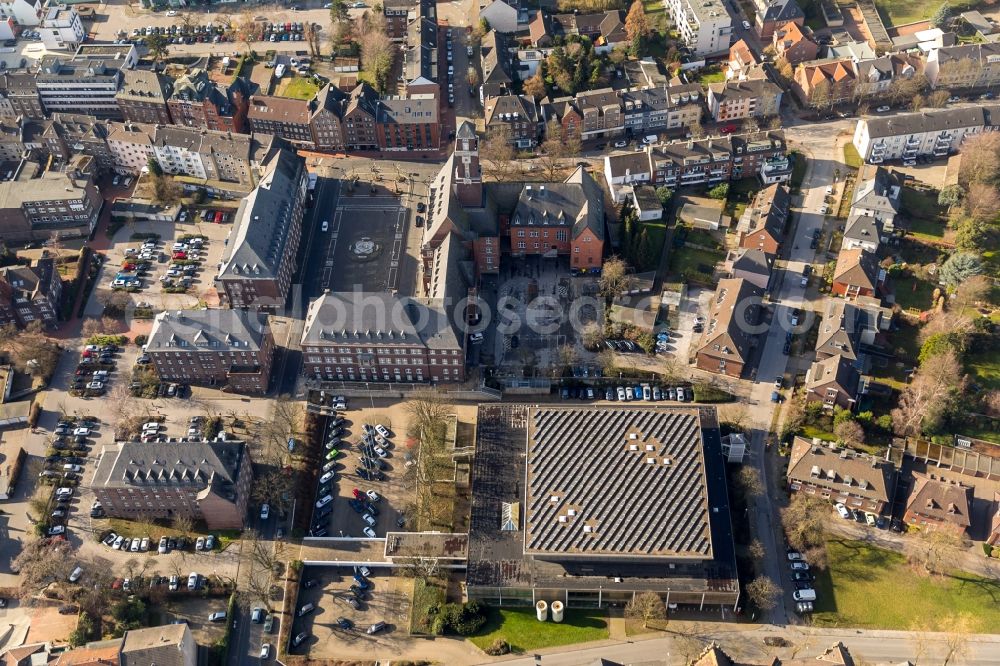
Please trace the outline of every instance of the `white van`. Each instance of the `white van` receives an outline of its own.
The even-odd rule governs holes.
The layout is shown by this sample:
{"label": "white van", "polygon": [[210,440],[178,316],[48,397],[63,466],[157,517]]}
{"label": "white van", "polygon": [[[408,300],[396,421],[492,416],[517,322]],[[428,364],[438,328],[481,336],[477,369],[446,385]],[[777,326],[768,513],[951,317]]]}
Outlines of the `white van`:
{"label": "white van", "polygon": [[78,581],[82,576],[83,570],[80,566],[76,566],[68,578],[69,582],[73,582],[74,583]]}
{"label": "white van", "polygon": [[657,135],[653,134],[644,136],[643,143],[650,145],[656,144],[659,139]]}
{"label": "white van", "polygon": [[809,601],[816,601],[816,593],[814,589],[805,589],[803,590],[798,590],[793,592],[793,598],[796,602]]}

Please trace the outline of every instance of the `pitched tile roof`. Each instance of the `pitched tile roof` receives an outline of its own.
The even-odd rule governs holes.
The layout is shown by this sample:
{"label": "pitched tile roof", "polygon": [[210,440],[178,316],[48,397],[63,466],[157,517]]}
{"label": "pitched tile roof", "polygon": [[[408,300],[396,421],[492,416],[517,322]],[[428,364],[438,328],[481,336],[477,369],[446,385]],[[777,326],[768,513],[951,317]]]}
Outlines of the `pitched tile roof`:
{"label": "pitched tile roof", "polygon": [[702,343],[698,349],[698,353],[729,361],[745,363],[748,359],[752,337],[749,333],[751,325],[746,316],[753,311],[751,299],[758,299],[763,291],[743,278],[725,278],[720,280],[711,302],[707,325],[702,335]]}
{"label": "pitched tile roof", "polygon": [[860,248],[854,249],[843,249],[838,256],[833,278],[835,282],[871,289],[875,289],[879,283],[881,269],[876,255]]}
{"label": "pitched tile roof", "polygon": [[894,487],[896,471],[892,462],[823,442],[815,443],[803,437],[795,437],[790,454],[787,475],[788,479],[808,483],[831,490],[835,493],[846,492],[873,500],[888,502]]}
{"label": "pitched tile roof", "polygon": [[967,529],[971,524],[971,509],[973,488],[954,481],[949,481],[929,474],[913,472],[914,484],[907,501],[907,511],[920,514],[940,521],[952,523]]}

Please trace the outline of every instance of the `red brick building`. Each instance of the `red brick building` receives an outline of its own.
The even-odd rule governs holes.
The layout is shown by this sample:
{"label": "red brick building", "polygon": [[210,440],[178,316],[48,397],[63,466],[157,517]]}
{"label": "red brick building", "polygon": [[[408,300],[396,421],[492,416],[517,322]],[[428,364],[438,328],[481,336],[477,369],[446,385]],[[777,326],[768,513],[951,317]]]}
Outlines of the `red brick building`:
{"label": "red brick building", "polygon": [[897,472],[892,462],[880,459],[820,441],[811,441],[802,437],[796,437],[793,442],[789,458],[787,477],[790,490],[826,500],[832,503],[843,503],[845,507],[879,515],[884,512],[894,493]]}
{"label": "red brick building", "polygon": [[171,117],[174,124],[220,131],[247,132],[247,115],[249,108],[249,90],[245,81],[238,77],[228,87],[220,85],[210,80],[207,73],[201,69],[195,69],[174,81],[172,93],[167,102]]}
{"label": "red brick building", "polygon": [[436,150],[440,147],[440,127],[438,98],[432,93],[406,96],[382,98],[379,104],[376,122],[376,135],[379,149],[391,151]]}
{"label": "red brick building", "polygon": [[832,293],[850,298],[855,298],[859,296],[875,296],[880,295],[885,278],[885,271],[879,266],[878,259],[876,255],[861,248],[843,249],[838,256],[832,283]]}
{"label": "red brick building", "polygon": [[956,537],[964,537],[971,524],[971,511],[973,492],[972,487],[931,474],[913,472],[914,484],[907,501],[904,517],[906,524],[922,530],[946,532]]}
{"label": "red brick building", "polygon": [[756,340],[752,331],[759,318],[759,303],[763,291],[748,281],[740,278],[727,278],[720,280],[711,304],[708,321],[702,334],[696,356],[697,367],[706,371],[739,378],[742,374]]}
{"label": "red brick building", "polygon": [[539,255],[545,257],[570,256],[570,267],[575,271],[601,269],[605,234],[604,198],[602,191],[585,169],[579,167],[564,183],[526,184],[523,188],[516,207],[510,218],[509,236],[511,256]]}
{"label": "red brick building", "polygon": [[56,326],[60,309],[62,290],[62,281],[51,257],[43,256],[32,266],[11,266],[0,268],[0,326],[14,325],[21,329],[38,320],[46,327],[51,328]]}

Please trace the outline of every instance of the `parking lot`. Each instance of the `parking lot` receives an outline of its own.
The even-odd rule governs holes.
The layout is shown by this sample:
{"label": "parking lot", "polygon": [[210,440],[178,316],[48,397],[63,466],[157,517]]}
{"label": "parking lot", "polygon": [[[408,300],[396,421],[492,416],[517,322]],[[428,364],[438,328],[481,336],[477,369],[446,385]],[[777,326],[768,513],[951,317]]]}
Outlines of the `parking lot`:
{"label": "parking lot", "polygon": [[[412,579],[394,576],[389,569],[373,569],[368,576],[362,577],[368,589],[354,593],[361,587],[352,567],[308,567],[302,571],[303,585],[312,585],[300,590],[296,615],[309,603],[316,608],[296,619],[291,636],[307,633],[309,637],[297,648],[292,649],[293,654],[307,653],[314,658],[329,658],[368,654],[390,650],[394,643],[402,643],[408,636],[409,611],[412,600]],[[378,622],[385,622],[385,627],[376,633],[368,634],[368,630]],[[351,604],[351,599],[358,599],[356,609]]]}
{"label": "parking lot", "polygon": [[[349,291],[360,285],[362,289],[372,291],[391,291],[398,288],[403,259],[406,253],[407,211],[395,196],[378,196],[369,198],[340,199],[347,202],[336,210],[329,220],[321,220],[317,239],[321,254],[318,266],[322,266],[320,280],[323,288],[335,291]],[[321,231],[325,221],[328,231]]]}
{"label": "parking lot", "polygon": [[[404,420],[394,427],[390,415],[377,410],[338,412],[338,416],[329,418],[326,424],[311,523],[310,536],[383,538],[387,531],[405,529],[404,505],[412,495],[412,485],[404,480],[407,464],[413,457],[405,443]],[[383,428],[388,437],[373,430],[366,438],[365,428],[377,425]]]}
{"label": "parking lot", "polygon": [[[200,211],[185,211],[181,222],[137,222],[122,227],[115,235],[107,252],[107,260],[101,270],[94,293],[86,308],[86,316],[100,317],[112,290],[125,289],[131,303],[130,314],[139,303],[153,312],[169,309],[185,309],[196,307],[198,303],[217,304],[218,299],[214,284],[214,276],[232,225],[220,221],[227,218],[231,223],[232,211],[214,207],[211,221],[203,218]],[[199,244],[194,238],[203,238]],[[218,216],[220,223],[214,221]]]}

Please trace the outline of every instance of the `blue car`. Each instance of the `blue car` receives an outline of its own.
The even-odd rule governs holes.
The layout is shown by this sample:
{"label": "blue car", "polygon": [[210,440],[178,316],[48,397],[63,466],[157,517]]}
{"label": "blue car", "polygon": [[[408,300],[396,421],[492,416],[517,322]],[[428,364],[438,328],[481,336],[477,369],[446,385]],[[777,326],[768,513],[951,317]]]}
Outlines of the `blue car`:
{"label": "blue car", "polygon": [[643,396],[642,387],[640,386],[635,386],[633,389],[633,395],[635,400],[641,400]]}

